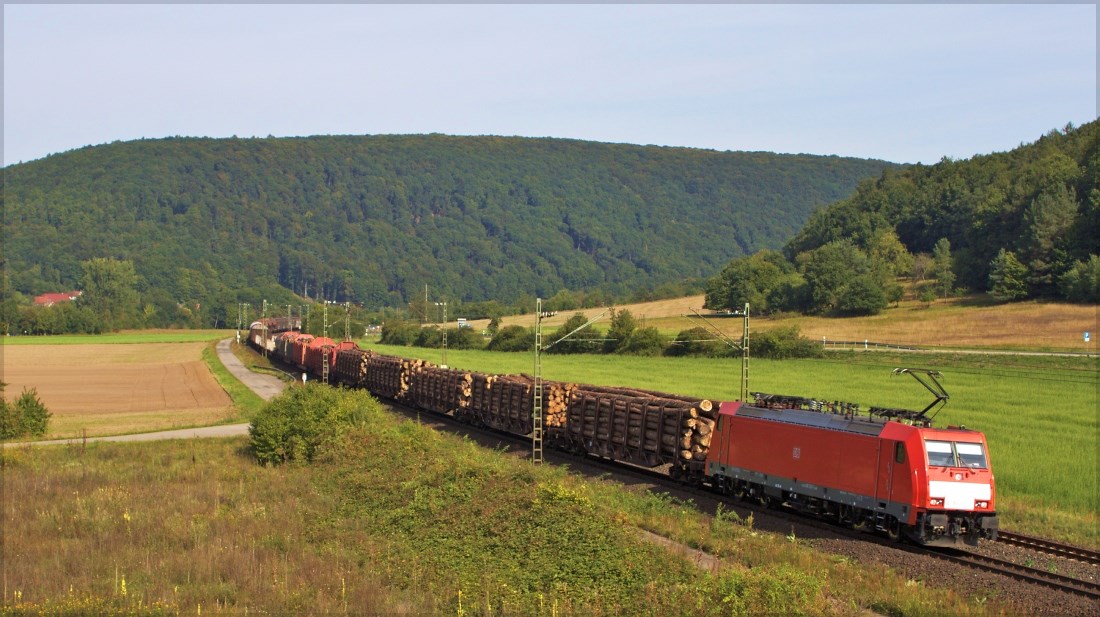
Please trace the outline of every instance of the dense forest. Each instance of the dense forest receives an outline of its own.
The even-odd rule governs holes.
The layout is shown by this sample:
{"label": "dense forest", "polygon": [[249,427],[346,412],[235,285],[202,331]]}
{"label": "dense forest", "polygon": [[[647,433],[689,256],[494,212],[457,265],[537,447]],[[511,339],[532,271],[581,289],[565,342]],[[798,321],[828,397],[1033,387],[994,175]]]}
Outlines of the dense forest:
{"label": "dense forest", "polygon": [[873,314],[900,297],[899,276],[923,282],[930,299],[966,290],[989,293],[996,299],[1054,298],[1080,302],[1100,302],[1100,121],[1078,127],[1068,126],[1008,152],[978,156],[962,161],[945,159],[935,165],[885,169],[879,177],[862,182],[851,196],[813,213],[804,227],[778,252],[766,250],[750,257],[735,259],[707,285],[707,305],[712,308],[738,308],[748,301],[759,311],[795,310],[812,313]]}
{"label": "dense forest", "polygon": [[[658,288],[681,289],[695,281],[696,289],[732,258],[784,245],[816,208],[849,196],[859,182],[895,167],[886,162],[834,157],[727,152],[544,139],[428,135],[237,139],[175,138],[126,142],[84,148],[3,169],[5,314],[35,294],[93,287],[69,318],[91,319],[77,310],[113,311],[109,326],[234,323],[237,302],[288,304],[303,296],[375,307],[405,305],[430,289],[431,298],[460,302],[494,301],[511,306],[533,296],[551,297],[569,290],[600,293],[621,301]],[[115,299],[106,301],[95,289],[111,289]]]}

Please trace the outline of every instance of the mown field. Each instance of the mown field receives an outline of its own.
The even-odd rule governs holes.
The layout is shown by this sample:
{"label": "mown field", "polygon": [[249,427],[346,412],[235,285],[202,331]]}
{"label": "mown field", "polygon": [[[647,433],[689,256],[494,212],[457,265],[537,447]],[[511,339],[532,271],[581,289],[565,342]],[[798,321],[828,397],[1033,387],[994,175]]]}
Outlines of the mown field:
{"label": "mown field", "polygon": [[[565,615],[867,615],[993,615],[1013,612],[996,597],[962,597],[889,572],[886,568],[813,552],[798,537],[761,533],[729,511],[710,517],[675,499],[627,490],[617,483],[582,479],[556,466],[539,466],[459,437],[441,433],[375,408],[363,425],[332,446],[312,465],[257,466],[243,439],[17,448],[3,452],[5,556],[4,601],[0,614],[71,614],[204,615],[208,614]],[[687,558],[641,538],[644,529],[705,550],[721,559],[718,569],[701,569]]]}
{"label": "mown field", "polygon": [[[935,419],[937,426],[962,425],[985,432],[996,477],[1003,528],[1064,539],[1092,546],[1100,546],[1100,517],[1098,513],[1098,399],[1100,364],[1096,358],[977,356],[957,354],[886,355],[875,352],[835,352],[824,359],[774,361],[754,358],[750,365],[750,390],[855,402],[866,408],[872,405],[922,410],[933,397],[911,377],[891,375],[893,367],[916,366],[941,370],[950,401]],[[607,385],[628,385],[725,401],[739,398],[740,359],[676,358],[650,358],[586,355],[543,355],[544,378]],[[500,353],[448,350],[450,366],[493,373],[530,373],[533,369],[532,353]],[[382,352],[440,362],[440,350],[362,344]]]}
{"label": "mown field", "polygon": [[[934,349],[980,348],[1006,350],[1042,350],[1098,353],[1097,337],[1099,306],[1031,301],[1000,304],[983,295],[937,300],[929,306],[914,299],[905,300],[875,316],[856,318],[844,318],[792,315],[765,317],[753,314],[751,320],[753,332],[795,326],[805,336],[816,341],[826,338],[833,341],[869,341],[918,346]],[[668,336],[701,324],[692,311],[710,314],[702,308],[704,297],[699,295],[682,298],[641,303],[618,307],[630,311],[643,325],[655,327]],[[732,337],[741,337],[742,320],[738,318],[710,318],[710,324]],[[553,330],[577,311],[562,311],[544,321],[544,327]],[[518,324],[529,327],[535,323],[533,314],[502,318],[502,325]],[[605,309],[596,308],[579,311],[592,319]],[[487,319],[471,323],[481,330],[488,325]],[[1082,338],[1085,330],[1093,334],[1087,345]],[[607,319],[595,325],[606,327]]]}

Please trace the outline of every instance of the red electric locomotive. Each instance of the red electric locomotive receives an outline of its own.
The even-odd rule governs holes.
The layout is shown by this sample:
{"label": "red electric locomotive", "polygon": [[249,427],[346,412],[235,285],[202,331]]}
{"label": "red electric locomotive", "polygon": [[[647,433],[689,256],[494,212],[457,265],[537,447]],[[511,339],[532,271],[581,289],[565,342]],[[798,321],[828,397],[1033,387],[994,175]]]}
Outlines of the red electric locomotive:
{"label": "red electric locomotive", "polygon": [[922,412],[875,409],[867,416],[856,416],[851,407],[820,411],[820,402],[758,394],[755,407],[738,402],[722,404],[706,464],[706,477],[716,489],[832,519],[862,530],[879,530],[896,540],[904,537],[919,544],[952,546],[961,541],[975,546],[981,538],[996,539],[997,527],[994,481],[984,434],[962,428],[935,429]]}

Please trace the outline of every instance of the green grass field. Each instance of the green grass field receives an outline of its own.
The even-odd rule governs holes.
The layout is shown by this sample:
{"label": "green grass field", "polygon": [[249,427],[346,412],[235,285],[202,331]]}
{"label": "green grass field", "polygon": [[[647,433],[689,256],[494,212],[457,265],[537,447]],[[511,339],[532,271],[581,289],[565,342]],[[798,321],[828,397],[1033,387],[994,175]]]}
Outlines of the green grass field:
{"label": "green grass field", "polygon": [[[1003,528],[1059,538],[1092,546],[1100,546],[1100,517],[1098,513],[1097,418],[1098,360],[1082,358],[948,355],[885,355],[872,352],[840,352],[818,360],[751,360],[749,390],[860,403],[861,407],[878,406],[922,409],[933,397],[911,377],[891,375],[894,366],[915,366],[940,370],[951,400],[935,419],[937,426],[963,425],[986,433],[997,481],[999,504]],[[724,401],[737,400],[740,389],[740,361],[736,359],[680,358],[648,358],[588,355],[543,355],[543,372],[546,379],[595,384],[633,386]],[[493,373],[532,373],[533,354],[448,350],[449,366]],[[362,344],[380,352],[440,362],[440,350]]]}

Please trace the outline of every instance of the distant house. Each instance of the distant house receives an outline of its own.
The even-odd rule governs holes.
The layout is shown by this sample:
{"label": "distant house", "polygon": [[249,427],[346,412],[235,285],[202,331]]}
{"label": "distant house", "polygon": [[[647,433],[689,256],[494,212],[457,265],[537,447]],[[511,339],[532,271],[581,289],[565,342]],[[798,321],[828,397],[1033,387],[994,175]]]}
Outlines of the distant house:
{"label": "distant house", "polygon": [[62,293],[48,293],[39,295],[34,298],[34,305],[39,306],[48,307],[58,303],[73,301],[82,295],[82,291],[71,291]]}

